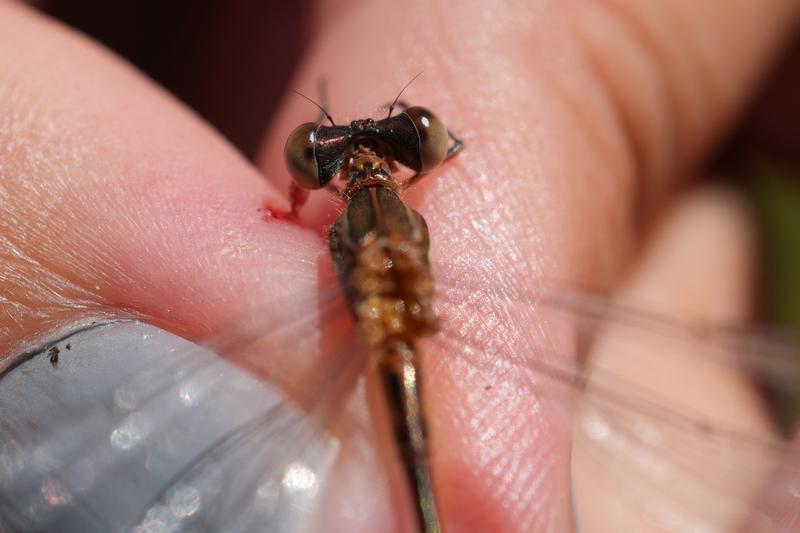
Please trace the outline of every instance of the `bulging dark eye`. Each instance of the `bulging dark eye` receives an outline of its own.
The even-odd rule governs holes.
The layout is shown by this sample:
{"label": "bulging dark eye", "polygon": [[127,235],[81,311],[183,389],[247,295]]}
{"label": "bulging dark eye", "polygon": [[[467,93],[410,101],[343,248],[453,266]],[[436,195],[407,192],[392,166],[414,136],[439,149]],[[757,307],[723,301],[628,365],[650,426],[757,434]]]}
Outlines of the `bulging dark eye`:
{"label": "bulging dark eye", "polygon": [[318,123],[308,122],[296,127],[289,136],[286,143],[284,153],[286,164],[290,173],[297,184],[305,189],[318,189],[323,185],[320,181],[319,170],[316,158],[315,148]]}
{"label": "bulging dark eye", "polygon": [[419,138],[419,152],[421,164],[420,172],[428,172],[443,162],[447,154],[448,142],[447,130],[442,121],[426,108],[415,106],[407,109],[402,112],[410,118],[417,131]]}

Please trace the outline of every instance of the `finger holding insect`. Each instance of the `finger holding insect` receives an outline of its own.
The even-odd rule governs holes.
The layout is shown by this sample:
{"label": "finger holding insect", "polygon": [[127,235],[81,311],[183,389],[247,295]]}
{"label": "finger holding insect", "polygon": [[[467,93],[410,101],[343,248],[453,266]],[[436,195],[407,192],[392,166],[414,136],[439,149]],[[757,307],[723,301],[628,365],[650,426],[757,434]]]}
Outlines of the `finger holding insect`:
{"label": "finger holding insect", "polygon": [[[3,234],[5,305],[9,339],[30,333],[49,319],[68,320],[86,312],[137,313],[190,334],[206,330],[265,301],[279,315],[296,302],[297,291],[313,295],[322,242],[284,223],[268,225],[255,211],[276,194],[258,182],[258,176],[217,137],[139,76],[83,40],[13,4],[2,5],[3,68],[10,90],[3,92],[4,144],[13,153],[2,160],[3,185],[9,193]],[[435,62],[440,72],[419,94],[433,95],[423,102],[481,149],[454,163],[442,182],[425,181],[413,192],[431,220],[436,241],[448,243],[436,251],[479,266],[483,257],[493,258],[484,278],[491,282],[535,278],[521,258],[535,257],[541,270],[558,269],[560,274],[599,278],[601,283],[613,277],[632,239],[634,163],[627,160],[613,110],[603,109],[603,98],[585,91],[595,84],[575,46],[560,3],[552,2],[510,15],[491,12],[491,25],[475,4],[445,14],[428,5],[418,11],[394,12],[401,28],[410,28],[394,56],[381,44],[358,48],[342,46],[386,16],[369,8],[350,11],[333,10],[321,47],[302,73],[309,81],[332,66],[343,79],[363,79],[364,65],[387,64],[397,79],[369,78],[375,93],[340,86],[339,105],[355,119],[380,113],[361,113],[358,106],[391,98],[424,61]],[[712,47],[714,73],[735,71],[736,82],[716,85],[724,97],[682,106],[696,79],[693,69],[682,69],[680,49],[692,41],[661,36],[660,43],[672,51],[668,81],[674,80],[675,62],[684,85],[677,93],[679,126],[673,136],[700,153],[728,120],[793,16],[792,3],[764,2],[756,6],[738,4],[720,21],[716,4],[675,4]],[[519,457],[519,434],[495,438],[496,448],[480,447],[480,436],[492,438],[492,424],[503,412],[461,402],[464,373],[453,372],[451,394],[442,394],[445,446],[450,422],[467,438],[453,447],[453,455],[466,459],[450,487],[480,490],[489,511],[508,512],[503,504],[517,494],[497,477],[509,475],[498,459]],[[621,100],[642,147],[643,174],[662,176],[667,186],[674,181],[674,160],[695,159],[669,150],[670,128],[648,127],[648,120],[669,122],[670,112],[651,111],[646,99],[659,91],[630,90],[640,71],[617,78]],[[522,524],[536,510],[524,495],[513,511]],[[611,16],[610,25],[587,24],[591,30],[610,30],[618,20]],[[658,3],[632,3],[631,11],[652,9]],[[650,30],[662,28],[660,16],[652,11]],[[531,62],[533,74],[513,79],[507,72],[528,72]],[[286,175],[279,156],[272,175]],[[633,61],[608,61],[606,68],[637,63]],[[592,33],[602,46],[609,34]],[[723,40],[714,31],[727,23]],[[513,141],[497,133],[514,131]],[[288,131],[278,135],[279,151]]]}
{"label": "finger holding insect", "polygon": [[[265,223],[264,198],[278,198],[277,192],[218,136],[176,101],[96,44],[16,3],[1,3],[0,8],[0,71],[4,89],[0,94],[0,144],[4,149],[0,162],[4,216],[0,217],[0,286],[3,294],[0,345],[0,367],[32,337],[54,332],[72,322],[119,315],[144,319],[195,339],[254,309],[273,308],[275,318],[293,314],[292,302],[315,301],[319,280],[311,262],[321,253],[320,243],[311,235],[283,222]],[[280,270],[291,278],[277,283]]]}
{"label": "finger holding insect", "polygon": [[[281,194],[197,117],[149,81],[97,45],[17,3],[1,3],[0,71],[3,81],[0,104],[0,142],[4,149],[0,162],[4,210],[0,222],[0,242],[3,321],[0,351],[6,352],[14,340],[62,320],[123,309],[195,335],[270,300],[278,287],[313,291],[317,281],[315,269],[302,270],[322,250],[319,241],[286,223],[265,224],[264,201],[270,198],[282,203]],[[295,253],[308,256],[278,268],[294,281],[260,283],[251,273],[265,271],[263,265]],[[292,296],[275,302],[277,310],[286,307]]]}

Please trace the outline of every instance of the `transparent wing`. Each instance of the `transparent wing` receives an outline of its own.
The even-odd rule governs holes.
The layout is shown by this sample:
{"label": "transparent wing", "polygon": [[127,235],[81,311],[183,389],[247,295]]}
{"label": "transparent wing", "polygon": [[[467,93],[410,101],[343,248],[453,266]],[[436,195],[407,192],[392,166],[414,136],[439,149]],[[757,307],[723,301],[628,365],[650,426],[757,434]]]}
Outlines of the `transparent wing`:
{"label": "transparent wing", "polygon": [[[330,428],[368,357],[359,347],[336,286],[329,288],[316,301],[294,307],[320,312],[276,320],[267,313],[236,321],[207,343],[225,358],[180,341],[169,358],[153,347],[151,357],[139,350],[140,363],[123,372],[113,365],[128,354],[123,347],[88,361],[76,355],[93,349],[76,338],[57,366],[19,368],[1,379],[2,445],[0,452],[0,530],[106,531],[111,530],[171,531],[180,530],[282,531],[315,530],[328,479],[339,474],[336,464],[344,451]],[[660,530],[665,531],[791,531],[796,526],[800,475],[797,449],[772,425],[763,390],[786,388],[797,382],[796,341],[765,330],[742,330],[679,320],[609,302],[605,298],[565,286],[550,286],[534,294],[494,288],[488,293],[471,289],[468,282],[448,284],[444,279],[439,295],[445,329],[432,342],[475,366],[504,364],[505,376],[516,386],[563,406],[561,421],[574,435],[573,469],[580,525],[584,531]],[[39,393],[49,400],[34,406],[14,404],[12,399],[30,384],[25,376],[52,371],[63,385],[74,375],[90,373],[115,391],[110,404],[89,393],[68,399],[44,387]],[[146,343],[132,322],[127,333],[131,347]],[[538,330],[532,337],[515,334],[526,325]],[[200,419],[219,419],[224,422],[209,430]],[[611,527],[602,521],[612,512],[619,514]],[[248,369],[246,373],[231,373],[231,367]],[[203,436],[194,430],[204,424]],[[277,385],[265,390],[264,381]]]}
{"label": "transparent wing", "polygon": [[[800,449],[779,429],[768,401],[780,392],[791,394],[800,382],[800,342],[793,336],[773,330],[716,325],[678,319],[608,301],[605,297],[562,284],[548,284],[534,294],[495,288],[479,297],[496,302],[481,309],[481,325],[511,322],[519,329],[525,323],[540,332],[527,337],[506,336],[505,348],[489,347],[512,368],[507,374],[520,386],[561,406],[561,421],[573,435],[573,478],[578,522],[582,531],[794,531],[800,521]],[[486,351],[489,335],[484,331],[471,336],[448,330],[437,342],[446,350],[469,355]],[[464,316],[458,308],[470,300],[469,287],[452,285],[443,289],[443,315]]]}
{"label": "transparent wing", "polygon": [[[337,287],[327,288],[306,316],[252,316],[242,319],[201,347],[165,333],[141,333],[141,324],[123,321],[97,325],[92,336],[70,335],[68,352],[63,341],[57,368],[43,354],[31,356],[0,381],[3,409],[0,454],[0,530],[17,531],[178,531],[300,531],[310,528],[325,491],[325,483],[339,456],[338,439],[329,431],[362,369],[367,354],[358,344]],[[30,398],[31,383],[38,383],[41,402],[14,402],[14,397]],[[86,381],[103,385],[75,392]],[[113,339],[102,337],[106,329]]]}
{"label": "transparent wing", "polygon": [[[782,525],[793,506],[797,513],[796,489],[800,476],[800,451],[780,430],[767,400],[779,393],[791,394],[799,382],[800,345],[797,340],[773,330],[719,326],[675,319],[611,303],[590,294],[562,289],[547,296],[548,304],[572,318],[580,332],[592,332],[595,340],[587,361],[584,397],[576,418],[575,460],[577,488],[584,491],[583,502],[590,502],[589,493],[610,493],[618,496],[608,502],[624,527],[641,527],[642,523],[663,531],[793,530]],[[596,501],[584,505],[589,515]]]}

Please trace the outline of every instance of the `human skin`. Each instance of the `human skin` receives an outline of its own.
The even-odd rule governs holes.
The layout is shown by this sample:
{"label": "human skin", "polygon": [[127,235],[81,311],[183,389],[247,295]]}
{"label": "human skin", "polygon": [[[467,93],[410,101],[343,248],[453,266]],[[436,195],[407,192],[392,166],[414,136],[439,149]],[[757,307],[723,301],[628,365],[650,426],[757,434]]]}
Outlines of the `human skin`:
{"label": "human skin", "polygon": [[[793,27],[800,5],[792,1],[663,1],[609,0],[578,2],[543,1],[504,5],[428,2],[416,9],[407,3],[322,3],[318,9],[319,30],[292,86],[313,94],[319,76],[329,77],[331,112],[340,121],[374,115],[416,72],[425,71],[403,97],[434,111],[467,142],[464,153],[405,195],[431,227],[434,265],[446,301],[447,285],[461,279],[468,289],[536,290],[540,279],[550,278],[606,288],[619,287],[657,299],[668,310],[726,319],[748,315],[754,248],[740,207],[728,194],[713,190],[687,199],[683,188],[702,173],[703,160],[728,130]],[[14,2],[0,4],[0,353],[11,354],[23,343],[80,320],[101,316],[134,316],[198,340],[256,309],[278,320],[306,311],[291,304],[319,291],[320,273],[330,269],[323,229],[337,213],[325,192],[312,197],[299,223],[266,219],[264,209],[286,208],[283,142],[293,127],[315,115],[307,102],[290,95],[265,137],[257,165],[251,165],[211,129],[162,90],[92,42]],[[504,378],[501,368],[476,366],[430,344],[425,383],[435,450],[432,461],[443,522],[454,530],[564,530],[571,525],[568,440],[549,425],[534,395],[498,385],[490,395],[471,394]],[[703,225],[713,246],[698,245],[687,231],[649,231],[672,213]],[[386,501],[363,510],[362,524],[391,529],[404,522]],[[444,317],[444,336],[481,312],[466,305]],[[354,463],[352,476],[383,496],[385,480]],[[476,324],[465,334],[472,343],[501,341],[502,331],[490,331],[487,341]],[[512,328],[533,332],[535,316],[510,316]],[[672,290],[676,279],[695,290]],[[675,259],[689,256],[695,268]],[[363,76],[377,67],[381,75]]]}

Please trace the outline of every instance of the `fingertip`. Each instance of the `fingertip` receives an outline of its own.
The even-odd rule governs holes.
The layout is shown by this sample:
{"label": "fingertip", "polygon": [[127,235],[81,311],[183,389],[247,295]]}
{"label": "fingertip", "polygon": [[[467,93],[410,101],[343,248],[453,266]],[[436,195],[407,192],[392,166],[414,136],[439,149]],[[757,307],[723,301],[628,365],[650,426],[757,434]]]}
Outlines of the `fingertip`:
{"label": "fingertip", "polygon": [[[129,313],[175,327],[175,319],[180,316],[182,332],[199,331],[251,306],[260,305],[256,292],[269,301],[276,287],[314,288],[317,271],[300,267],[319,254],[320,240],[284,222],[264,220],[263,205],[283,201],[257,171],[200,119],[150,81],[88,39],[15,3],[2,3],[0,11],[0,141],[5,150],[0,162],[5,212],[0,221],[0,279],[6,299],[0,305],[6,311],[0,352],[15,340],[41,330],[50,320],[71,321],[88,314]],[[286,283],[276,283],[267,275],[286,276]]]}
{"label": "fingertip", "polygon": [[729,322],[743,321],[749,317],[752,309],[758,259],[758,246],[751,212],[742,196],[731,188],[720,185],[704,187],[679,199],[654,228],[647,241],[629,284],[630,290],[656,308],[677,316],[691,317],[696,319]]}

